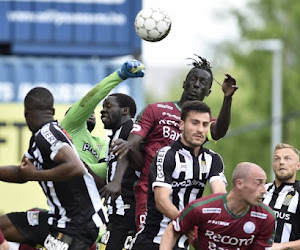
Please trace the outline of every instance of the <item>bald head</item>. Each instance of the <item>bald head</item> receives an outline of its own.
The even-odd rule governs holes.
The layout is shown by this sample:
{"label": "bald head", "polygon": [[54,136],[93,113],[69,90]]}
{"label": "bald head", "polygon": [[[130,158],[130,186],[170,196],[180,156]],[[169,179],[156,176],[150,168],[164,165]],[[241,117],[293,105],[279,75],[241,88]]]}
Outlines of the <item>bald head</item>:
{"label": "bald head", "polygon": [[249,177],[254,177],[258,175],[266,175],[264,171],[261,167],[254,163],[248,162],[240,162],[235,168],[233,172],[232,179],[233,186],[235,186],[236,180],[238,179],[242,179],[244,180],[248,178]]}

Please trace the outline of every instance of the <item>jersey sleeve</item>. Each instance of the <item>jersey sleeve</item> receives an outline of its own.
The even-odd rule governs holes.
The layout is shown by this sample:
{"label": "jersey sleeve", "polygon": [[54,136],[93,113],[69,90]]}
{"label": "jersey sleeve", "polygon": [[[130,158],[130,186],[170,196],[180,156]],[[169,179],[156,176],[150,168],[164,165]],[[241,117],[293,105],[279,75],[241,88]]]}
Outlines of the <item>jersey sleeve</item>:
{"label": "jersey sleeve", "polygon": [[226,177],[224,173],[224,167],[225,169],[224,163],[220,155],[216,153],[214,153],[212,159],[212,165],[211,170],[209,174],[209,183],[217,179],[223,181],[227,186],[227,181]]}
{"label": "jersey sleeve", "polygon": [[156,119],[154,110],[153,105],[155,104],[150,104],[147,106],[139,113],[131,131],[131,133],[137,134],[143,137],[144,138],[146,138],[153,125],[156,124],[155,121]]}
{"label": "jersey sleeve", "polygon": [[68,133],[75,131],[82,126],[86,126],[86,121],[90,116],[93,112],[101,100],[105,98],[113,88],[123,81],[118,75],[116,70],[115,72],[111,74],[105,78],[100,82],[92,89],[82,98],[72,106],[65,116],[61,122],[61,126],[68,131]]}
{"label": "jersey sleeve", "polygon": [[170,146],[166,146],[159,150],[155,157],[154,158],[150,166],[150,180],[152,184],[152,188],[154,191],[154,187],[159,186],[163,187],[172,188],[171,184],[172,182],[172,174],[174,170],[175,164],[173,164],[174,162],[172,155],[173,155],[171,151],[169,151],[171,147]]}

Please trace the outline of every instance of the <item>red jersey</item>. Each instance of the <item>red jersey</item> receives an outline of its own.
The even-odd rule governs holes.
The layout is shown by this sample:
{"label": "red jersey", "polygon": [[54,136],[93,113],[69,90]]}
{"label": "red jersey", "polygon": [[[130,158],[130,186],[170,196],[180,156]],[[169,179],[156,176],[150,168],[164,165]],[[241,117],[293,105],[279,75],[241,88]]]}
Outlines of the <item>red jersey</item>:
{"label": "red jersey", "polygon": [[273,243],[275,223],[275,213],[267,206],[262,203],[258,206],[252,206],[243,214],[239,216],[234,215],[227,209],[226,200],[227,194],[214,194],[196,200],[190,203],[179,215],[173,222],[173,230],[181,234],[198,225],[198,243],[201,249],[211,249],[236,250],[257,249],[255,250],[269,249]]}
{"label": "red jersey", "polygon": [[158,103],[150,104],[139,114],[131,132],[132,133],[140,135],[144,138],[143,145],[143,149],[145,153],[145,163],[143,168],[142,173],[148,176],[149,172],[149,168],[153,158],[159,149],[177,140],[181,137],[181,132],[179,128],[179,123],[181,119],[181,108],[179,107],[177,102],[160,102]]}

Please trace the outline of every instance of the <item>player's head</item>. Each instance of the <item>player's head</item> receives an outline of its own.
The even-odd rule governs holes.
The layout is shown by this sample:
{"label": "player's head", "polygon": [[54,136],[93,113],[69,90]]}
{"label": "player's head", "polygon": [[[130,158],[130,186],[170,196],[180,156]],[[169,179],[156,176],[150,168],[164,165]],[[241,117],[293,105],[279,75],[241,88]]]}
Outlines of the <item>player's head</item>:
{"label": "player's head", "polygon": [[266,191],[265,186],[266,178],[266,174],[264,170],[256,164],[249,162],[242,162],[237,165],[234,170],[232,176],[233,188],[234,192],[238,192],[241,199],[245,204],[252,205],[258,205],[262,200]]}
{"label": "player's head", "polygon": [[211,111],[208,105],[200,101],[188,101],[183,104],[182,109],[181,115],[180,128],[182,131],[182,137],[181,141],[187,146],[192,147],[198,147],[202,145],[206,141],[209,130],[209,126],[211,118]]}
{"label": "player's head", "polygon": [[54,99],[52,94],[48,89],[41,87],[35,87],[29,91],[25,97],[24,102],[24,114],[26,121],[27,125],[32,132],[40,122],[44,119],[48,119],[52,117],[53,117],[54,113]]}
{"label": "player's head", "polygon": [[105,130],[106,129],[110,129],[117,130],[122,124],[135,116],[136,112],[136,104],[134,100],[129,96],[125,94],[121,93],[115,93],[110,95],[105,99],[103,103],[103,107],[101,113],[101,119],[104,125]]}
{"label": "player's head", "polygon": [[273,156],[273,169],[275,174],[275,178],[276,184],[280,184],[282,182],[286,182],[291,183],[295,182],[296,178],[297,171],[298,171],[300,167],[299,156],[299,150],[296,148],[288,144],[282,143],[276,145]]}
{"label": "player's head", "polygon": [[198,60],[192,59],[193,61],[192,63],[193,67],[189,72],[186,77],[185,81],[183,83],[184,93],[183,91],[182,97],[184,101],[193,100],[198,100],[202,101],[204,98],[210,94],[213,78],[213,73],[212,73],[210,64],[205,58],[198,56]]}

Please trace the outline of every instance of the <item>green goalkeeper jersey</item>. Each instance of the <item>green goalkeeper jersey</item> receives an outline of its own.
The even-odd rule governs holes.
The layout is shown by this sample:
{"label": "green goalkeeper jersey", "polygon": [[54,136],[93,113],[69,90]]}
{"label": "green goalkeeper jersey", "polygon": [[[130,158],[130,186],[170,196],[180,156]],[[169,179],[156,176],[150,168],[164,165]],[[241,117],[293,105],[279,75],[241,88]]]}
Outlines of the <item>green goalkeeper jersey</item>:
{"label": "green goalkeeper jersey", "polygon": [[105,161],[105,157],[107,148],[107,140],[92,136],[88,130],[86,124],[87,120],[93,112],[101,100],[105,98],[113,88],[123,81],[118,75],[117,71],[116,71],[105,78],[92,89],[82,98],[72,106],[61,122],[61,126],[67,131],[70,136],[75,147],[81,159],[90,167],[92,171],[104,180],[106,176],[107,166]]}

